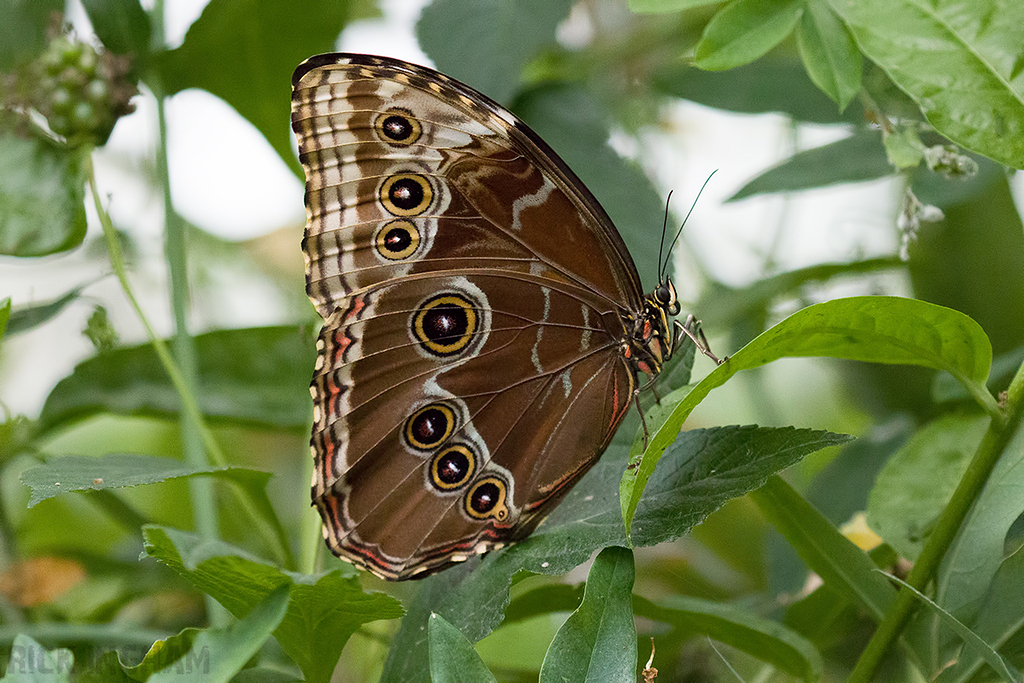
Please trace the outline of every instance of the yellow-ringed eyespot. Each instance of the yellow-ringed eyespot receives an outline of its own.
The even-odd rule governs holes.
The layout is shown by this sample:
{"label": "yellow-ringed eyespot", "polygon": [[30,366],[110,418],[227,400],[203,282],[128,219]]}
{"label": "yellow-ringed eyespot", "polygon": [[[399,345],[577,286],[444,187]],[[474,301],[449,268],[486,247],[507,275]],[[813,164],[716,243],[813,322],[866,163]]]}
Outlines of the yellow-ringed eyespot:
{"label": "yellow-ringed eyespot", "polygon": [[456,418],[455,413],[448,405],[441,403],[431,403],[417,410],[406,420],[403,432],[406,443],[414,449],[424,451],[433,449],[446,440],[454,432],[456,425]]}
{"label": "yellow-ringed eyespot", "polygon": [[385,209],[393,215],[402,216],[412,216],[422,214],[430,207],[433,200],[433,189],[426,177],[413,173],[398,173],[387,178],[380,187],[379,198]]}
{"label": "yellow-ringed eyespot", "polygon": [[374,123],[374,127],[379,139],[389,144],[397,146],[409,146],[418,140],[422,133],[422,128],[419,122],[406,110],[399,108],[394,108],[378,115]]}
{"label": "yellow-ringed eyespot", "polygon": [[477,331],[478,325],[477,304],[459,293],[445,293],[429,299],[416,310],[412,322],[412,332],[414,337],[426,351],[433,355],[441,357],[450,356],[465,350]]}
{"label": "yellow-ringed eyespot", "polygon": [[430,465],[430,481],[435,487],[444,491],[451,491],[462,487],[470,480],[476,470],[476,458],[474,452],[464,444],[454,444],[439,451],[432,459]]}
{"label": "yellow-ringed eyespot", "polygon": [[493,518],[500,523],[508,520],[509,512],[506,504],[507,488],[506,483],[498,477],[490,476],[482,478],[473,485],[464,497],[464,509],[472,518],[481,519]]}
{"label": "yellow-ringed eyespot", "polygon": [[420,233],[418,227],[409,220],[397,219],[383,225],[378,231],[375,238],[375,247],[379,255],[389,260],[403,260],[415,253],[420,243]]}

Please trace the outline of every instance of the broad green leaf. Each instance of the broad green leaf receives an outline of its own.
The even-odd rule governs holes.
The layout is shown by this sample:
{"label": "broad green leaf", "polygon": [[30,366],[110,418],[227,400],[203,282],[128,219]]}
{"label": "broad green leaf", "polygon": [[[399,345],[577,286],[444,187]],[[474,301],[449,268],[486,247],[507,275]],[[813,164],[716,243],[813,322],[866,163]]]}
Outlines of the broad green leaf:
{"label": "broad green leaf", "polygon": [[284,2],[264,2],[260,0],[211,0],[190,28],[181,46],[163,55],[155,62],[164,91],[168,96],[188,88],[201,88],[223,99],[262,133],[285,162],[300,178],[304,175],[292,149],[292,135],[286,123],[289,117],[291,76],[298,64],[314,54],[331,51],[348,18],[349,3],[326,0],[308,0],[300,5]]}
{"label": "broad green leaf", "polygon": [[791,33],[799,20],[804,6],[803,0],[778,0],[774,2],[765,2],[761,0],[731,0],[705,27],[702,38],[697,44],[694,55],[694,63],[700,68],[713,71],[724,70],[750,63],[763,55],[778,44]]}
{"label": "broad green leaf", "polygon": [[17,1],[7,0],[0,3],[0,72],[9,71],[20,62],[31,58],[42,52],[48,41],[47,32],[53,13],[63,12],[64,0],[29,0]]}
{"label": "broad green leaf", "polygon": [[21,307],[11,313],[7,332],[12,335],[32,329],[52,319],[71,303],[77,300],[84,286],[79,286],[70,290],[61,297],[48,302]]}
{"label": "broad green leaf", "polygon": [[588,576],[583,601],[558,630],[545,656],[540,673],[540,683],[602,683],[606,681],[635,681],[637,666],[637,641],[632,609],[632,591],[634,579],[633,555],[630,550],[619,547],[607,547],[597,556]]}
{"label": "broad green leaf", "polygon": [[217,477],[234,481],[252,491],[262,491],[271,477],[270,473],[239,467],[197,468],[175,458],[132,454],[110,454],[99,457],[81,456],[66,456],[50,458],[46,463],[26,470],[21,475],[21,481],[33,490],[27,506],[32,507],[42,501],[64,493],[85,490],[103,490],[157,483],[170,479],[200,475]]}
{"label": "broad green leaf", "polygon": [[313,576],[284,571],[225,543],[205,541],[193,534],[163,527],[144,527],[145,550],[147,554],[171,568],[197,589],[213,597],[236,617],[243,618],[275,589],[283,585],[289,586],[291,600],[286,615],[274,633],[282,648],[301,668],[308,683],[327,683],[348,638],[363,624],[381,619],[394,619],[402,615],[402,609],[398,601],[384,594],[362,592],[357,578],[343,576],[340,570]]}
{"label": "broad green leaf", "polygon": [[[1009,443],[989,477],[988,482],[970,512],[954,542],[943,558],[936,584],[935,599],[942,607],[963,621],[973,620],[977,615],[989,584],[1004,559],[1006,539],[1012,527],[1024,512],[1024,502],[1020,494],[1024,487],[1024,431],[1019,430],[1013,440]],[[968,456],[973,456],[983,433],[979,428],[975,433],[978,438]],[[956,443],[958,437],[951,437],[949,442]]]}
{"label": "broad green leaf", "polygon": [[68,683],[75,656],[70,650],[63,648],[47,649],[27,635],[17,634],[14,639],[4,677],[0,679],[0,683]]}
{"label": "broad green leaf", "polygon": [[910,591],[936,615],[941,619],[942,623],[963,639],[966,647],[984,659],[1005,683],[1021,683],[1024,679],[1019,671],[969,628],[958,620],[946,610],[916,589],[897,577],[889,576],[890,579],[900,584],[903,589]]}
{"label": "broad green leaf", "polygon": [[888,461],[879,474],[868,501],[867,517],[870,527],[904,557],[914,561],[920,553],[930,529],[943,510],[987,429],[989,418],[983,415],[950,415],[942,416],[917,431],[904,446]]}
{"label": "broad green leaf", "polygon": [[628,5],[631,12],[638,13],[666,13],[706,6],[715,4],[719,4],[723,0],[629,0]]}
{"label": "broad green leaf", "polygon": [[[315,347],[308,332],[298,327],[270,327],[218,331],[196,336],[195,341],[199,359],[197,400],[203,413],[212,419],[255,423],[283,429],[305,429],[308,425],[309,398],[308,384],[314,361]],[[175,416],[179,411],[180,399],[152,347],[146,344],[105,352],[79,363],[72,374],[60,381],[47,398],[40,417],[41,427],[45,430],[100,412],[134,415]]]}
{"label": "broad green leaf", "polygon": [[[1024,628],[1024,591],[1019,590],[1024,578],[1024,548],[1020,548],[1002,562],[988,587],[988,592],[975,621],[971,625],[971,629],[981,640],[997,649]],[[957,661],[938,676],[937,683],[966,683],[987,661],[981,649],[971,648],[961,654]]]}
{"label": "broad green leaf", "polygon": [[896,597],[896,593],[876,569],[875,565],[863,551],[846,538],[787,484],[780,477],[772,477],[766,486],[751,494],[759,508],[772,524],[793,547],[811,570],[820,576],[825,584],[853,603],[864,606],[875,619],[881,619]]}
{"label": "broad green leaf", "polygon": [[[167,667],[170,663],[178,661],[188,653],[200,632],[199,628],[187,628],[167,638],[155,641],[139,663],[133,666],[126,666],[119,659],[116,664],[121,667],[126,675],[137,681],[145,681],[156,672]],[[207,651],[204,657],[207,668],[209,665],[209,652]],[[191,661],[182,663],[191,671],[193,667]],[[182,667],[177,667],[183,672]]]}
{"label": "broad green leaf", "polygon": [[763,172],[734,193],[727,201],[735,201],[758,194],[788,192],[824,187],[836,184],[872,180],[892,175],[896,172],[885,152],[879,132],[865,129],[841,140],[797,153]]}
{"label": "broad green leaf", "polygon": [[556,44],[556,28],[567,16],[574,3],[570,0],[519,0],[513,3],[502,0],[436,0],[424,8],[416,27],[418,42],[441,71],[478,89],[497,101],[507,104],[519,90],[521,73],[526,63],[541,49]]}
{"label": "broad green leaf", "polygon": [[803,637],[777,622],[762,618],[749,611],[725,604],[691,597],[670,595],[659,598],[656,602],[637,596],[633,596],[633,610],[637,616],[669,624],[678,629],[703,635],[747,653],[804,681],[819,681],[822,673],[821,657],[815,647]]}
{"label": "broad green leaf", "polygon": [[149,677],[146,683],[171,683],[178,681],[185,683],[227,683],[259,650],[285,616],[289,603],[289,588],[282,585],[253,607],[246,617],[237,623],[221,629],[203,629],[196,635],[191,648],[183,657]]}
{"label": "broad green leaf", "polygon": [[78,154],[43,140],[22,138],[0,131],[0,255],[25,257],[46,255],[70,249],[79,245],[85,237],[86,223],[84,204],[84,178]]}
{"label": "broad green leaf", "polygon": [[[388,683],[426,681],[426,625],[430,612],[440,613],[473,641],[483,638],[499,624],[509,599],[509,586],[513,575],[522,570],[557,576],[588,560],[597,549],[627,544],[619,503],[613,493],[624,471],[632,425],[625,425],[597,464],[571,491],[546,521],[528,538],[513,546],[424,580],[423,586],[392,645],[382,681]],[[651,480],[651,484],[637,511],[632,544],[650,545],[675,539],[729,500],[760,486],[770,474],[793,464],[809,452],[848,441],[847,436],[809,430],[763,428],[750,426],[692,430],[682,434],[667,452]]]}
{"label": "broad green leaf", "polygon": [[628,530],[647,482],[665,448],[674,441],[691,410],[714,388],[720,386],[739,370],[759,367],[779,358],[821,356],[888,364],[918,365],[948,371],[968,387],[976,400],[987,406],[993,401],[985,386],[992,358],[991,346],[982,329],[971,319],[956,311],[917,300],[892,297],[854,297],[820,303],[801,310],[759,336],[704,378],[677,407],[671,418],[652,435],[642,461],[632,464],[623,477],[620,495],[627,500],[624,518]]}
{"label": "broad green leaf", "polygon": [[438,614],[431,614],[428,622],[430,671],[432,683],[496,683],[496,680],[474,649],[472,643],[457,629]]}
{"label": "broad green leaf", "polygon": [[861,85],[862,63],[861,54],[845,26],[828,5],[826,0],[808,0],[796,32],[798,48],[807,72],[816,85],[837,103],[840,110],[844,110],[858,93]]}
{"label": "broad green leaf", "polygon": [[148,16],[138,0],[83,0],[82,4],[97,35],[106,48],[115,54],[132,54],[137,58],[147,57],[150,49],[151,26]]}
{"label": "broad green leaf", "polygon": [[97,659],[93,660],[85,670],[76,672],[76,683],[135,683],[136,679],[131,678],[125,671],[127,667],[122,663],[117,651],[112,650],[105,653]]}
{"label": "broad green leaf", "polygon": [[799,62],[772,54],[747,65],[721,72],[708,72],[678,61],[658,68],[651,77],[651,87],[658,91],[715,108],[744,113],[779,112],[798,120],[817,123],[843,123],[858,124],[864,121],[862,107],[855,103],[843,112],[809,79],[807,71]]}
{"label": "broad green leaf", "polygon": [[836,12],[843,18],[864,54],[886,71],[892,81],[915,100],[931,124],[942,134],[967,148],[1015,168],[1024,168],[1024,71],[1020,68],[1024,55],[1024,4],[1013,0],[935,0],[829,0]]}
{"label": "broad green leaf", "polygon": [[528,91],[516,99],[514,109],[562,158],[579,176],[605,209],[626,243],[648,291],[656,285],[658,248],[664,217],[664,202],[649,179],[637,165],[619,156],[607,143],[611,134],[608,115],[597,100],[580,88],[568,86],[547,86]]}

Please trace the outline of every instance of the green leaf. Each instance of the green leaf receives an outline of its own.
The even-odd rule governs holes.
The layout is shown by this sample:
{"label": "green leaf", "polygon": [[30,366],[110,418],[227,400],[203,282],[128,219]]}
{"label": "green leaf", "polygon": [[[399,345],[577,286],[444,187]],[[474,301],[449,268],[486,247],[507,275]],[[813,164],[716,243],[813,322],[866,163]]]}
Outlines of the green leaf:
{"label": "green leaf", "polygon": [[[254,423],[282,429],[304,429],[308,427],[308,385],[316,350],[307,330],[297,327],[269,327],[217,331],[197,336],[195,342],[199,359],[197,400],[204,414],[214,419]],[[42,430],[48,430],[102,411],[130,415],[176,416],[180,408],[180,399],[152,347],[146,344],[105,352],[79,363],[72,374],[60,381],[47,398],[40,419]]]}
{"label": "green leaf", "polygon": [[1024,58],[1024,4],[1010,0],[938,0],[932,3],[921,0],[829,0],[833,8],[843,18],[864,54],[881,67],[898,86],[915,100],[931,124],[942,134],[967,148],[1015,168],[1024,168],[1024,73],[1020,67]]}
{"label": "green leaf", "polygon": [[778,0],[774,2],[765,2],[761,0],[732,0],[711,19],[695,49],[694,62],[699,68],[715,71],[728,69],[752,62],[772,49],[791,33],[799,20],[804,6],[803,0]]}
{"label": "green leaf", "polygon": [[839,141],[800,152],[768,169],[750,181],[726,200],[735,201],[758,194],[788,192],[824,187],[836,184],[871,180],[892,175],[896,172],[886,155],[879,131],[865,129]]}
{"label": "green leaf", "polygon": [[1021,683],[1024,679],[1019,671],[969,628],[932,600],[898,577],[889,576],[890,579],[900,584],[903,589],[911,591],[919,600],[930,608],[934,614],[938,616],[944,624],[962,638],[967,648],[982,657],[1005,683]]}
{"label": "green leaf", "polygon": [[801,310],[759,336],[704,378],[677,407],[670,419],[653,434],[641,463],[624,474],[620,495],[628,500],[624,517],[628,529],[647,482],[665,448],[674,441],[690,411],[714,388],[720,386],[739,370],[759,367],[779,358],[822,356],[888,364],[918,365],[948,371],[968,387],[976,400],[989,408],[993,400],[984,385],[991,363],[991,346],[982,329],[971,319],[956,311],[917,300],[892,297],[854,297],[820,303]]}
{"label": "green leaf", "polygon": [[309,0],[299,5],[283,2],[264,2],[260,0],[211,0],[190,28],[181,47],[162,55],[156,64],[164,90],[169,95],[193,87],[203,89],[223,99],[262,133],[289,167],[301,178],[303,174],[292,148],[292,135],[286,124],[290,107],[290,92],[288,87],[293,71],[300,62],[314,54],[331,51],[348,17],[349,3],[326,0]]}
{"label": "green leaf", "polygon": [[861,54],[848,31],[839,18],[831,9],[825,0],[809,0],[797,28],[797,43],[805,68],[815,84],[838,104],[840,110],[844,110],[860,90],[862,70]]}
{"label": "green leaf", "polygon": [[623,681],[635,681],[637,666],[637,641],[632,609],[632,590],[634,579],[634,568],[632,551],[619,547],[607,547],[597,556],[588,576],[583,601],[558,630],[545,656],[540,673],[540,683],[556,683]]}
{"label": "green leaf", "polygon": [[84,174],[77,154],[43,140],[22,138],[0,132],[0,255],[27,257],[45,255],[67,250],[79,245],[85,237],[86,221],[84,206]]}
{"label": "green leaf", "polygon": [[[1024,627],[1024,591],[1019,590],[1024,576],[1024,548],[1020,548],[1002,561],[990,584],[985,600],[977,614],[977,618],[971,625],[971,630],[983,641],[998,649]],[[955,663],[944,671],[935,679],[937,683],[966,683],[988,660],[980,648],[971,648],[961,654]]]}
{"label": "green leaf", "polygon": [[[1024,503],[1019,492],[1024,489],[1024,431],[1018,431],[1014,439],[1009,443],[992,472],[986,485],[961,528],[960,532],[944,557],[936,584],[935,600],[944,608],[963,621],[973,620],[979,612],[987,587],[1003,561],[1006,541],[1012,527],[1024,512]],[[977,436],[968,455],[973,456],[984,432],[980,426],[969,430]],[[955,445],[962,437],[953,437],[949,440]]]}
{"label": "green leaf", "polygon": [[928,533],[949,500],[988,426],[989,418],[983,415],[951,415],[942,416],[917,431],[881,470],[869,498],[867,512],[869,526],[904,557],[914,561],[920,553]]}
{"label": "green leaf", "polygon": [[74,660],[73,652],[64,648],[46,649],[28,635],[19,634],[15,636],[5,674],[0,683],[68,683]]}
{"label": "green leaf", "polygon": [[[187,628],[167,638],[155,641],[143,658],[136,666],[126,666],[119,658],[116,664],[122,668],[124,674],[136,681],[145,681],[156,672],[181,659],[191,650],[197,635],[202,631],[197,628]],[[192,662],[183,662],[191,672],[193,667]],[[209,652],[204,658],[208,668],[209,662]]]}
{"label": "green leaf", "polygon": [[148,678],[146,683],[171,683],[178,681],[185,683],[227,683],[260,649],[285,616],[289,603],[289,588],[282,585],[253,607],[247,616],[237,623],[222,629],[203,629],[197,634],[190,650],[181,658]]}
{"label": "green leaf", "polygon": [[825,584],[851,602],[863,606],[877,619],[881,619],[895,599],[896,593],[864,552],[845,537],[781,478],[772,477],[767,485],[751,494],[759,508],[772,524],[794,548],[810,569],[820,576]]}
{"label": "green leaf", "polygon": [[148,16],[138,0],[83,0],[82,4],[96,34],[107,49],[116,54],[132,54],[137,58],[148,56],[150,48],[151,26]]}
{"label": "green leaf", "polygon": [[924,158],[925,148],[917,132],[914,128],[905,127],[896,129],[883,137],[883,143],[887,157],[895,168],[902,170],[916,167]]}
{"label": "green leaf", "polygon": [[59,298],[43,303],[21,307],[11,313],[7,331],[11,335],[32,329],[54,318],[71,303],[78,299],[84,285],[73,288]]}
{"label": "green leaf", "polygon": [[9,297],[0,301],[0,340],[4,337],[7,331],[11,314],[11,301]]}
{"label": "green leaf", "polygon": [[651,87],[661,92],[712,107],[744,113],[776,112],[785,114],[796,120],[818,123],[864,123],[863,109],[856,103],[841,113],[833,101],[809,79],[807,71],[800,63],[773,54],[747,65],[720,72],[707,72],[679,62],[674,62],[658,68],[651,77]]}
{"label": "green leaf", "polygon": [[608,115],[596,99],[578,87],[553,85],[533,89],[518,97],[513,108],[562,158],[579,176],[605,209],[626,243],[648,291],[656,285],[658,248],[661,228],[664,220],[664,202],[649,179],[637,165],[620,157],[608,144],[611,133]]}
{"label": "green leaf", "polygon": [[472,643],[457,629],[438,614],[431,614],[428,624],[430,674],[432,683],[496,683],[496,680],[474,649]]}
{"label": "green leaf", "polygon": [[629,0],[628,5],[631,12],[638,13],[665,13],[707,6],[715,4],[719,4],[722,0]]}
{"label": "green leaf", "polygon": [[65,4],[63,0],[32,0],[14,1],[8,0],[0,3],[0,72],[9,71],[20,62],[30,59],[43,51],[48,41],[47,30],[50,23],[52,14],[62,12]]}
{"label": "green leaf", "polygon": [[402,609],[397,600],[380,593],[363,593],[355,577],[344,577],[339,569],[326,574],[313,576],[284,571],[225,543],[203,540],[195,535],[165,527],[149,526],[144,528],[145,549],[147,554],[171,568],[197,589],[213,597],[236,617],[243,618],[275,589],[283,585],[289,586],[291,600],[285,617],[273,633],[282,648],[301,668],[308,683],[328,683],[347,639],[363,624],[382,619],[394,619],[402,615]]}
{"label": "green leaf", "polygon": [[417,37],[422,48],[431,58],[439,70],[480,90],[499,102],[508,103],[519,90],[521,74],[526,63],[542,48],[556,45],[556,28],[567,16],[574,3],[570,0],[519,0],[513,3],[502,0],[436,0],[424,8],[416,27]]}
{"label": "green leaf", "polygon": [[270,473],[239,467],[198,468],[174,458],[132,454],[110,454],[99,457],[81,456],[66,456],[50,458],[46,463],[23,471],[20,478],[23,483],[33,490],[27,507],[32,507],[42,501],[64,493],[85,490],[103,490],[157,483],[171,479],[201,475],[217,477],[234,481],[252,491],[262,491],[271,477]]}
{"label": "green leaf", "polygon": [[637,616],[669,624],[682,631],[700,634],[745,652],[771,665],[805,681],[817,681],[821,679],[822,669],[821,657],[816,648],[807,640],[783,625],[729,605],[691,597],[668,595],[654,602],[638,596],[633,596],[633,608]]}
{"label": "green leaf", "polygon": [[[388,683],[426,681],[426,625],[430,612],[440,613],[473,641],[483,638],[499,624],[508,601],[511,577],[519,571],[552,575],[562,574],[586,561],[597,549],[627,544],[621,511],[613,492],[626,466],[627,442],[634,430],[625,425],[595,467],[570,491],[566,498],[528,538],[516,545],[426,579],[394,641],[382,680]],[[689,431],[681,435],[662,460],[638,509],[632,541],[634,545],[652,545],[677,538],[729,500],[760,486],[768,475],[799,460],[805,454],[824,447],[844,443],[849,437],[819,431],[734,426]]]}

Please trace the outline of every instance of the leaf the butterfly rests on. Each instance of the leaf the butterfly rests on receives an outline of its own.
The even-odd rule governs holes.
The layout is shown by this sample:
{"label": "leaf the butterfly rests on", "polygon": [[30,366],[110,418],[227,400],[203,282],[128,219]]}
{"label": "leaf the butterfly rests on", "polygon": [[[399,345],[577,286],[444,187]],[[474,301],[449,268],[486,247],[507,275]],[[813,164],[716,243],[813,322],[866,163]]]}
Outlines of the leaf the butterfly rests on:
{"label": "leaf the butterfly rests on", "polygon": [[549,147],[509,111],[469,87],[430,69],[391,59],[353,54],[315,56],[298,67],[293,78],[292,120],[306,177],[307,226],[304,241],[308,295],[324,319],[311,391],[314,401],[312,498],[323,519],[325,539],[332,552],[388,580],[420,577],[527,536],[602,453],[633,400],[640,371],[655,376],[675,348],[670,316],[679,313],[674,288],[667,278],[645,297],[626,246],[596,199]]}

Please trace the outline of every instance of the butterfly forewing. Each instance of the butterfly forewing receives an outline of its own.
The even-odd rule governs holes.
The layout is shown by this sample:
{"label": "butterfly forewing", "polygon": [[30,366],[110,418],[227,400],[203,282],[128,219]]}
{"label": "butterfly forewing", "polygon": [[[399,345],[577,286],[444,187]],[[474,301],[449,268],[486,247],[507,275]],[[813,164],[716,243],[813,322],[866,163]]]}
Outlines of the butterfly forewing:
{"label": "butterfly forewing", "polygon": [[393,60],[355,55],[322,55],[300,66],[295,75],[292,118],[306,175],[306,230],[307,292],[325,320],[312,387],[315,409],[313,498],[324,520],[326,540],[333,551],[388,579],[421,575],[527,534],[603,451],[629,405],[635,388],[634,371],[623,355],[628,323],[642,304],[635,268],[603,210],[554,153],[510,113],[470,88],[430,70]]}

